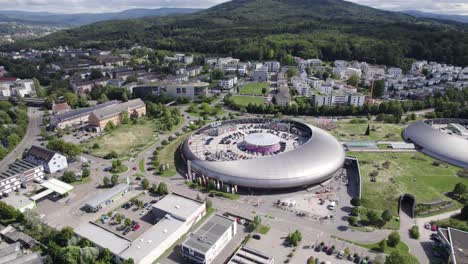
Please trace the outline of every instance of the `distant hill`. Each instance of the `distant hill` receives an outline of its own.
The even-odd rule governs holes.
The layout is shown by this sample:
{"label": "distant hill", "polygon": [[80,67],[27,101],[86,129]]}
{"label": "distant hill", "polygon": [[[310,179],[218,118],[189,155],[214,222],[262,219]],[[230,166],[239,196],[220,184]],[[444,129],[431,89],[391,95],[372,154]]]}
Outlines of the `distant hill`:
{"label": "distant hill", "polygon": [[408,14],[413,16],[415,17],[426,18],[430,18],[442,20],[454,21],[464,23],[468,23],[468,16],[458,15],[453,15],[439,14],[423,12],[412,10],[408,10],[406,11],[402,11],[402,13]]}
{"label": "distant hill", "polygon": [[161,8],[159,9],[131,9],[119,12],[111,13],[86,13],[66,14],[43,12],[10,11],[0,11],[0,21],[18,21],[24,23],[32,23],[55,24],[73,26],[80,26],[108,20],[116,20],[138,18],[153,16],[164,16],[178,14],[186,14],[193,13],[201,9],[181,8]]}
{"label": "distant hill", "polygon": [[2,47],[6,49],[32,47],[42,48],[61,45],[105,48],[130,47],[136,43],[159,49],[229,55],[248,60],[276,59],[286,63],[291,63],[293,55],[308,58],[359,60],[377,63],[407,67],[411,62],[405,58],[425,59],[460,65],[468,65],[468,25],[459,23],[420,18],[400,13],[380,10],[340,0],[234,0],[191,14],[102,22],[73,29],[59,31],[31,42],[18,43],[16,46]]}

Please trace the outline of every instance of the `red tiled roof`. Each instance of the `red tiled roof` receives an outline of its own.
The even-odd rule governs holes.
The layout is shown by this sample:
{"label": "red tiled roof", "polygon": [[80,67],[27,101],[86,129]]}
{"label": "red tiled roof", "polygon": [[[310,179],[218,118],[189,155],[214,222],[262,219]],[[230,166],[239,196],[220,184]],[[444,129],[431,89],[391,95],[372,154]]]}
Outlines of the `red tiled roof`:
{"label": "red tiled roof", "polygon": [[0,77],[0,82],[6,82],[15,81],[18,79],[14,77]]}

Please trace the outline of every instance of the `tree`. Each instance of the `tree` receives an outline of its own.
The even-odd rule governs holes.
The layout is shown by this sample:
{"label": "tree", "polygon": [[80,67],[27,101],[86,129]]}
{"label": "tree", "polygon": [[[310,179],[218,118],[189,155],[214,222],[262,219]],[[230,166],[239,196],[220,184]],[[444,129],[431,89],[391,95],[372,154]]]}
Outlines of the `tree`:
{"label": "tree", "polygon": [[104,103],[109,101],[109,100],[105,93],[102,93],[98,100],[99,103]]}
{"label": "tree", "polygon": [[379,251],[383,253],[386,251],[387,247],[387,241],[384,239],[380,241],[379,244]]}
{"label": "tree", "polygon": [[103,75],[101,71],[97,69],[91,69],[91,71],[89,77],[90,80],[94,80],[99,79],[103,77]]}
{"label": "tree", "polygon": [[129,120],[129,115],[127,111],[123,111],[121,114],[121,123],[124,124],[128,124]]}
{"label": "tree", "polygon": [[353,207],[351,210],[351,215],[354,216],[359,216],[360,212],[360,211],[359,207]]}
{"label": "tree", "polygon": [[[105,248],[101,250],[99,255],[98,260],[103,263],[113,263],[113,259],[114,259],[112,252],[107,248]],[[130,223],[131,225],[131,222]]]}
{"label": "tree", "polygon": [[141,183],[142,184],[142,188],[145,190],[148,189],[149,185],[149,183],[148,179],[144,178]]}
{"label": "tree", "polygon": [[158,186],[156,184],[152,184],[150,188],[150,192],[154,194],[157,194],[158,192]]}
{"label": "tree", "polygon": [[206,209],[208,209],[212,208],[213,204],[210,198],[209,200],[208,197],[205,201],[206,207]]}
{"label": "tree", "polygon": [[62,231],[57,232],[54,238],[55,244],[56,242],[58,246],[65,247],[68,245],[68,241],[73,237],[74,233],[73,229],[70,227],[66,227],[61,230]]}
{"label": "tree", "polygon": [[72,171],[66,171],[63,173],[62,180],[67,183],[72,183],[76,181],[76,174]]}
{"label": "tree", "polygon": [[114,174],[114,175],[111,176],[111,180],[112,186],[115,186],[118,182],[118,176]]}
{"label": "tree", "polygon": [[383,96],[385,89],[385,84],[384,80],[378,80],[374,82],[373,98],[379,98]]}
{"label": "tree", "polygon": [[460,182],[456,184],[452,192],[454,196],[461,197],[466,194],[467,194],[467,186],[463,183]]}
{"label": "tree", "polygon": [[260,225],[262,221],[261,217],[258,215],[257,214],[254,218],[254,222],[253,220],[252,225],[253,230],[257,229]]}
{"label": "tree", "polygon": [[168,188],[166,183],[162,182],[161,182],[158,187],[158,194],[161,195],[165,195],[169,193]]}
{"label": "tree", "polygon": [[19,218],[19,215],[22,215],[21,212],[20,212],[13,207],[5,203],[0,201],[0,219],[6,220],[15,219]]}
{"label": "tree", "polygon": [[407,253],[400,253],[399,251],[395,251],[385,258],[385,264],[418,264],[419,262],[415,257]]}
{"label": "tree", "polygon": [[121,264],[134,264],[135,263],[133,258],[129,258],[129,259],[122,261]]}
{"label": "tree", "polygon": [[85,167],[82,171],[82,178],[86,178],[90,176],[90,172],[89,168]]}
{"label": "tree", "polygon": [[263,87],[262,89],[262,93],[264,96],[267,92],[267,88]]}
{"label": "tree", "polygon": [[7,144],[9,149],[13,149],[21,140],[20,136],[19,136],[15,133],[11,133],[7,138]]}
{"label": "tree", "polygon": [[419,239],[420,235],[418,226],[416,225],[414,225],[410,230],[410,234],[411,238],[415,239]]}
{"label": "tree", "polygon": [[78,97],[75,93],[69,92],[68,92],[64,94],[64,99],[70,107],[75,107],[77,105],[78,101]]}
{"label": "tree", "polygon": [[388,237],[388,241],[387,242],[388,246],[392,247],[396,247],[396,246],[400,241],[400,236],[398,232],[397,231],[393,231]]}
{"label": "tree", "polygon": [[287,239],[290,244],[294,246],[297,246],[298,244],[302,239],[302,235],[300,231],[299,230],[295,230],[295,231],[289,234],[288,233]]}
{"label": "tree", "polygon": [[465,204],[463,208],[461,209],[460,218],[463,220],[468,220],[468,204]]}
{"label": "tree", "polygon": [[387,209],[386,209],[382,212],[381,216],[382,220],[386,222],[389,222],[392,218],[392,216],[389,210]]}
{"label": "tree", "polygon": [[348,221],[349,225],[353,226],[357,226],[356,225],[358,221],[357,217],[353,216],[352,216],[348,218]]}
{"label": "tree", "polygon": [[122,224],[121,223],[123,219],[123,215],[119,213],[116,215],[116,221],[118,224]]}
{"label": "tree", "polygon": [[374,210],[368,210],[366,214],[367,217],[370,224],[374,224],[378,223],[378,222],[380,219],[376,211]]}
{"label": "tree", "polygon": [[351,199],[350,203],[354,206],[360,206],[361,204],[361,199],[357,197],[355,197]]}
{"label": "tree", "polygon": [[130,226],[132,224],[132,220],[130,218],[126,218],[124,222],[125,227],[126,226]]}
{"label": "tree", "polygon": [[352,74],[347,81],[347,84],[353,86],[357,87],[359,83],[360,78],[359,77],[357,74]]}
{"label": "tree", "polygon": [[296,68],[295,67],[291,67],[287,70],[286,74],[288,78],[289,79],[298,74],[298,72]]}
{"label": "tree", "polygon": [[219,69],[215,69],[211,72],[210,76],[211,80],[219,80],[223,78],[224,76],[224,72]]}
{"label": "tree", "polygon": [[366,130],[365,135],[368,136],[370,135],[370,125],[368,125]]}
{"label": "tree", "polygon": [[103,186],[105,187],[109,187],[110,185],[110,181],[109,177],[105,176],[103,179]]}

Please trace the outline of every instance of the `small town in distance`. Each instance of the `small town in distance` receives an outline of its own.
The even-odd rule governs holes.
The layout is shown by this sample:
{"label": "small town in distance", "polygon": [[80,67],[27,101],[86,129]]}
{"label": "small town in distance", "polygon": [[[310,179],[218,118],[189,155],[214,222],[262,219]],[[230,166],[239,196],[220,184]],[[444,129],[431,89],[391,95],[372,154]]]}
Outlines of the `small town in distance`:
{"label": "small town in distance", "polygon": [[[468,65],[421,59],[408,59],[399,65],[378,63],[375,59],[357,60],[288,54],[279,59],[271,54],[259,60],[231,54],[160,49],[136,42],[116,48],[91,43],[87,48],[64,43],[58,46],[14,49],[0,45],[0,263],[153,264],[276,264],[280,263],[307,264],[357,263],[364,264],[468,263]],[[25,38],[9,38],[6,45],[22,45],[28,38],[60,33],[78,25],[37,25],[40,31]],[[22,25],[14,36],[24,35],[23,30],[33,27]]]}

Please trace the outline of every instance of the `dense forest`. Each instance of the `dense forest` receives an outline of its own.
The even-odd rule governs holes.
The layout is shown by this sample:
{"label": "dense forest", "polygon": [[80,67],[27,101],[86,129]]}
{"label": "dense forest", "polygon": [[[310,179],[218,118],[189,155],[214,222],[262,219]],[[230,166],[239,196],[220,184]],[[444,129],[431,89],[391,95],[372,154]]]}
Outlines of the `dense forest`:
{"label": "dense forest", "polygon": [[339,0],[234,0],[194,14],[116,21],[103,22],[74,29],[63,30],[34,41],[17,43],[13,46],[2,46],[4,50],[28,47],[45,48],[61,45],[107,49],[129,47],[137,43],[158,49],[230,55],[243,59],[259,60],[276,59],[286,63],[291,62],[291,55],[309,58],[359,60],[375,63],[400,66],[405,63],[405,58],[423,59],[459,65],[468,65],[468,25],[460,23],[417,18],[399,13],[383,11]]}
{"label": "dense forest", "polygon": [[2,101],[0,105],[0,160],[4,158],[9,152],[13,150],[18,143],[19,143],[26,132],[28,124],[27,108],[23,105],[19,105],[15,106],[10,102]]}

